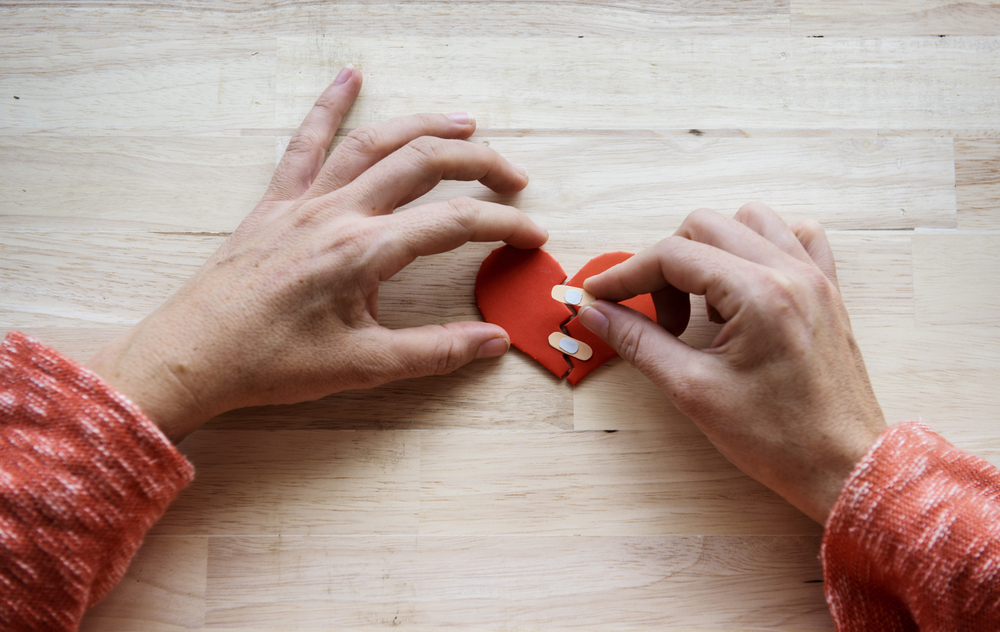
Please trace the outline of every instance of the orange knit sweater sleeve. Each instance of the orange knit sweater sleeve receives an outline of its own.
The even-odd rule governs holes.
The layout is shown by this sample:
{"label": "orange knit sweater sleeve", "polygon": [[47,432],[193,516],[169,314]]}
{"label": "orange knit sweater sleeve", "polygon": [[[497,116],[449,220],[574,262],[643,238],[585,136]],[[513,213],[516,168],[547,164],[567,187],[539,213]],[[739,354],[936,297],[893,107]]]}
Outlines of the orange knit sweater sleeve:
{"label": "orange knit sweater sleeve", "polygon": [[0,630],[76,630],[85,610],[96,603],[119,581],[147,531],[184,486],[193,479],[193,468],[140,410],[90,372],[52,350],[17,332],[6,337],[0,349],[0,618]]}
{"label": "orange knit sweater sleeve", "polygon": [[828,519],[822,549],[827,600],[839,631],[991,631],[1000,630],[1000,471],[987,462],[954,447],[923,424],[909,422],[888,428],[851,474]]}

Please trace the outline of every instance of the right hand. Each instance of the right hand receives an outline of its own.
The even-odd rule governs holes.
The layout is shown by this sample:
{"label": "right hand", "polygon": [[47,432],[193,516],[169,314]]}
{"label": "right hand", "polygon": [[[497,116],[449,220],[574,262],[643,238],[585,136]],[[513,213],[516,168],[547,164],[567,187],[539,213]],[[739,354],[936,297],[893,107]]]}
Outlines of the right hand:
{"label": "right hand", "polygon": [[[805,513],[823,525],[847,477],[886,426],[873,391],[840,294],[832,252],[823,230],[816,221],[789,226],[765,205],[754,203],[743,206],[732,221],[706,208],[690,214],[676,234],[586,282],[584,287],[600,299],[581,310],[580,320],[658,386],[683,414],[691,418],[723,455],[749,475],[778,492]],[[676,338],[685,330],[690,312],[689,294],[705,295],[712,319],[725,323],[709,348],[697,351]],[[619,301],[652,291],[659,324],[612,301]]]}

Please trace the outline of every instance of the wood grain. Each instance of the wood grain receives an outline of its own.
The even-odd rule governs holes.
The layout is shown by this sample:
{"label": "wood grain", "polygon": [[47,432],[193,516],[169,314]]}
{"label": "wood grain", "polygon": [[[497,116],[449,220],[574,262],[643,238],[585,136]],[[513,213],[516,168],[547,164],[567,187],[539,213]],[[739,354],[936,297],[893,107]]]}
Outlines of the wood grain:
{"label": "wood grain", "polygon": [[[658,229],[665,235],[674,231],[691,211],[706,206],[730,215],[749,200],[765,201],[790,221],[814,217],[830,229],[890,229],[955,226],[954,155],[951,139],[930,138],[734,139],[704,139],[689,133],[686,138],[661,139],[653,132],[647,138],[633,138],[623,135],[507,138],[474,137],[530,171],[530,185],[514,198],[502,199],[524,210],[550,230],[594,231]],[[481,186],[446,183],[426,198],[432,200],[463,194],[484,197]]]}
{"label": "wood grain", "polygon": [[134,324],[153,310],[174,292],[221,243],[223,237],[195,235],[96,233],[80,234],[64,232],[45,233],[31,232],[0,233],[3,257],[0,261],[0,271],[3,275],[4,304],[0,317],[7,328],[27,328],[31,326],[78,325],[84,326]]}
{"label": "wood grain", "polygon": [[[894,229],[919,227],[955,227],[956,220],[954,148],[951,138],[704,138],[688,133],[672,138],[651,131],[638,137],[628,133],[492,136],[487,132],[472,137],[528,169],[532,179],[527,189],[515,197],[498,197],[477,183],[444,183],[419,203],[467,195],[515,204],[551,230],[622,231],[657,227],[665,234],[674,230],[691,210],[708,206],[730,215],[749,200],[764,200],[789,219],[818,218],[830,229]],[[288,139],[264,136],[229,138],[85,137],[31,136],[0,137],[0,167],[8,176],[0,186],[0,213],[10,230],[74,230],[227,232],[234,229],[262,195],[274,164],[275,145],[283,149]],[[121,173],[114,188],[101,182],[104,173]]]}
{"label": "wood grain", "polygon": [[132,562],[126,576],[105,599],[89,611],[80,630],[86,631],[144,629],[177,630],[202,628],[205,623],[209,541],[203,537],[163,537],[149,536],[143,543]]}
{"label": "wood grain", "polygon": [[913,236],[915,305],[917,323],[926,325],[949,324],[978,325],[1000,325],[1000,285],[995,282],[1000,272],[1000,234],[959,234],[918,234]]}
{"label": "wood grain", "polygon": [[293,535],[330,534],[417,534],[420,451],[421,434],[410,432],[359,431],[335,432],[320,430],[294,431],[206,431],[193,434],[180,448],[197,469],[197,481],[184,491],[150,533],[165,535],[215,535],[224,534]]}
{"label": "wood grain", "polygon": [[902,2],[891,0],[839,0],[832,2],[821,0],[790,0],[791,33],[803,35],[828,35],[854,37],[884,37],[888,35],[938,35],[985,35],[994,36],[1000,34],[1000,4],[994,0],[909,0]]}
{"label": "wood grain", "polygon": [[[531,183],[519,196],[495,196],[476,183],[443,183],[426,201],[464,194],[518,206],[550,230],[549,248],[570,275],[597,253],[645,248],[674,231],[689,211],[706,206],[728,215],[751,199],[768,202],[788,220],[816,218],[827,227],[855,332],[888,421],[922,418],[951,441],[1000,465],[1000,389],[998,157],[1000,153],[1000,4],[993,0],[763,0],[347,1],[168,0],[164,2],[0,0],[0,325],[25,330],[81,361],[161,304],[211,254],[256,203],[288,138],[319,93],[347,61],[363,70],[366,85],[340,131],[419,111],[472,111],[480,125],[474,139],[528,168]],[[610,361],[574,389],[516,351],[500,359],[473,363],[448,376],[409,380],[293,406],[246,409],[222,415],[182,444],[198,476],[153,530],[122,583],[86,617],[82,630],[369,630],[397,627],[414,630],[831,630],[818,555],[820,528],[728,463],[659,390],[621,359]],[[478,264],[496,244],[469,244],[449,254],[422,258],[380,288],[380,321],[391,329],[479,317],[472,292]],[[717,333],[696,296],[685,343],[705,348]]]}
{"label": "wood grain", "polygon": [[[690,627],[793,629],[832,629],[822,601],[816,537],[791,538],[694,536],[596,537],[435,537],[335,538],[320,536],[281,538],[228,537],[211,539],[207,626],[232,628],[251,619],[259,627],[366,629],[387,627],[472,628],[497,629],[620,629]],[[282,569],[267,587],[254,578],[259,568]]]}
{"label": "wood grain", "polygon": [[[31,136],[0,136],[0,170],[5,174],[0,187],[0,216],[7,230],[38,230],[191,231],[232,230],[259,201],[274,169],[274,139],[266,137],[208,138]],[[113,187],[106,180],[108,173],[116,174]]]}
{"label": "wood grain", "polygon": [[245,0],[201,2],[39,2],[32,0],[8,0],[0,4],[0,15],[11,30],[59,32],[105,31],[124,23],[137,31],[220,34],[237,32],[258,34],[349,33],[446,36],[607,36],[620,37],[704,34],[720,35],[749,30],[760,34],[786,35],[789,27],[789,0],[678,0],[639,4],[622,0],[594,2],[583,0],[567,1],[471,0],[458,3],[445,0],[400,3],[383,1],[326,3],[316,0],[297,0],[266,4]]}
{"label": "wood grain", "polygon": [[959,227],[969,229],[985,229],[996,230],[1000,229],[1000,152],[1000,138],[958,138],[955,142],[955,159],[956,201]]}
{"label": "wood grain", "polygon": [[[651,38],[448,38],[447,43],[432,38],[410,37],[363,38],[279,36],[275,112],[278,126],[294,127],[310,103],[345,62],[355,62],[367,74],[366,89],[345,124],[350,127],[412,112],[416,108],[431,111],[472,110],[482,128],[614,129],[791,128],[997,128],[1000,115],[994,100],[1000,89],[1000,76],[996,75],[1000,46],[991,38],[901,38],[897,39],[693,37],[664,40]],[[448,59],[447,72],[437,73],[428,65],[428,59]],[[504,63],[496,66],[497,51],[501,49]]]}
{"label": "wood grain", "polygon": [[827,235],[834,253],[840,291],[854,327],[861,330],[872,328],[895,328],[909,325],[914,317],[914,301],[912,247],[910,235],[904,232],[875,233],[867,231],[848,233],[832,233]]}
{"label": "wood grain", "polygon": [[274,39],[240,35],[198,39],[106,32],[63,36],[51,33],[12,34],[0,32],[0,65],[5,71],[3,96],[0,100],[0,135],[52,132],[69,135],[112,133],[127,129],[130,133],[172,135],[179,133],[219,135],[223,130],[273,126],[274,106],[273,79],[276,59]]}
{"label": "wood grain", "polygon": [[429,431],[421,438],[421,534],[448,535],[484,534],[637,535],[696,533],[707,534],[819,534],[819,526],[727,462],[690,422],[667,423],[656,430],[489,434],[467,431]]}
{"label": "wood grain", "polygon": [[875,391],[889,424],[912,419],[925,421],[951,441],[1000,465],[1000,445],[996,431],[996,411],[1000,405],[1000,394],[995,387],[1000,375],[994,353],[1000,341],[1000,333],[995,326],[944,325],[911,327],[901,322],[899,326],[874,329],[855,329]]}

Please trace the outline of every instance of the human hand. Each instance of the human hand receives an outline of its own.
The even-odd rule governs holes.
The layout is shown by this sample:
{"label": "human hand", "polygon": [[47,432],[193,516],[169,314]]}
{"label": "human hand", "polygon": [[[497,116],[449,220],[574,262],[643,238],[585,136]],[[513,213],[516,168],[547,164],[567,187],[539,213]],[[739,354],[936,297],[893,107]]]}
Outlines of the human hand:
{"label": "human hand", "polygon": [[475,121],[468,115],[426,114],[400,118],[352,131],[326,160],[326,153],[342,118],[361,89],[360,72],[348,66],[318,100],[292,139],[260,204],[207,262],[163,306],[96,354],[87,365],[140,407],[175,442],[215,415],[247,405],[282,404],[315,399],[341,390],[370,387],[401,378],[447,373],[474,359],[501,355],[509,348],[509,338],[503,328],[483,322],[459,322],[391,331],[378,325],[378,286],[418,257],[449,251],[468,241],[504,241],[518,248],[536,248],[547,240],[546,232],[514,208],[463,197],[424,205],[393,214],[393,210],[429,192],[441,179],[478,180],[498,193],[514,193],[526,187],[527,175],[492,149],[463,141],[475,132]]}
{"label": "human hand", "polygon": [[[823,525],[844,483],[886,424],[875,396],[841,298],[832,252],[821,225],[812,221],[789,226],[767,206],[753,202],[742,207],[732,220],[704,208],[689,215],[676,234],[584,283],[584,287],[600,299],[581,310],[579,320],[655,383],[683,413],[693,420],[725,457],[746,473],[771,488]],[[690,312],[689,294],[705,295],[712,320],[725,323],[708,349],[696,350],[677,339],[687,326]],[[652,291],[658,323],[622,306],[607,302],[621,300]]]}

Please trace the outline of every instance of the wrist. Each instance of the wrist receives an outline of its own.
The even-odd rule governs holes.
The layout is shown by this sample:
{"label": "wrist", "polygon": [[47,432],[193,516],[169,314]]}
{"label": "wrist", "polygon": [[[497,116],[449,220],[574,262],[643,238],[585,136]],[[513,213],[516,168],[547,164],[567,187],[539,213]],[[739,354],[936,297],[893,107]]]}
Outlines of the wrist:
{"label": "wrist", "polygon": [[172,361],[143,342],[142,336],[136,334],[141,325],[100,349],[84,366],[96,373],[113,388],[126,397],[141,410],[175,445],[219,411],[208,411],[188,384],[194,376],[190,367],[183,362]]}
{"label": "wrist", "polygon": [[828,449],[825,455],[819,456],[815,451],[809,464],[804,464],[798,480],[799,484],[795,493],[796,498],[788,498],[792,503],[819,523],[825,526],[830,514],[846,484],[857,466],[878,439],[882,425],[857,429],[848,436],[827,444]]}

